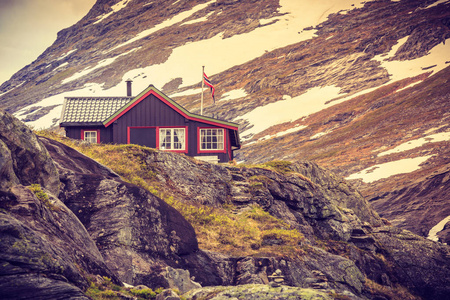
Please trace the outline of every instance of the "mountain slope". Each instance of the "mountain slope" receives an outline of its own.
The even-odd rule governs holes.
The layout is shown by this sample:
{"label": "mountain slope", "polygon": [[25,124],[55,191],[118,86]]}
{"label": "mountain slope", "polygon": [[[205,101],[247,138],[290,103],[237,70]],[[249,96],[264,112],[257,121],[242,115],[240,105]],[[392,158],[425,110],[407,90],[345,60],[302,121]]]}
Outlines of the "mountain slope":
{"label": "mountain slope", "polygon": [[[216,87],[217,105],[206,102],[205,113],[241,123],[241,135],[246,143],[238,155],[239,161],[260,162],[275,159],[295,160],[311,159],[349,178],[363,177],[360,187],[368,199],[372,199],[379,212],[405,227],[423,235],[444,218],[444,207],[450,198],[446,188],[436,189],[436,197],[443,200],[426,211],[429,219],[418,227],[401,221],[405,205],[415,218],[422,213],[411,204],[417,196],[402,197],[400,206],[385,206],[397,187],[414,189],[412,181],[422,181],[448,164],[447,148],[449,143],[448,99],[450,16],[449,1],[339,1],[321,0],[310,6],[308,2],[291,0],[239,1],[226,0],[193,1],[99,0],[85,17],[73,26],[60,32],[56,41],[34,62],[17,73],[1,86],[0,106],[36,127],[56,125],[64,96],[125,95],[125,79],[133,78],[135,94],[152,83],[194,113],[199,111],[201,65],[206,65],[206,72]],[[409,150],[383,155],[383,152],[420,139],[435,141]],[[365,178],[369,174],[376,175],[373,182]],[[385,167],[395,168],[396,172],[386,171]],[[376,168],[380,174],[365,168]]]}

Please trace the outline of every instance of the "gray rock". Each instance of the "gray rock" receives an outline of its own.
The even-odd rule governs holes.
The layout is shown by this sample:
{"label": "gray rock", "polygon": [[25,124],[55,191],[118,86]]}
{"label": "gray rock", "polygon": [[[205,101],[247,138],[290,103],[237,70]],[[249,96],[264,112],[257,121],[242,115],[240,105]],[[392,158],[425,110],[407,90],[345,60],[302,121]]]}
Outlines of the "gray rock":
{"label": "gray rock", "polygon": [[167,290],[164,290],[159,294],[156,296],[155,300],[179,300],[181,299],[174,291],[170,289],[165,289]]}
{"label": "gray rock", "polygon": [[263,300],[271,300],[276,299],[280,300],[295,299],[313,299],[330,300],[334,298],[324,291],[305,288],[284,286],[281,287],[276,284],[273,286],[268,285],[248,284],[249,285],[229,286],[207,287],[197,290],[193,290],[183,295],[186,299],[191,300],[207,299],[216,300],[248,299]]}
{"label": "gray rock", "polygon": [[182,261],[181,256],[198,251],[198,245],[194,230],[190,224],[178,212],[163,201],[149,192],[136,186],[123,181],[112,171],[78,152],[60,143],[46,138],[41,139],[49,150],[58,168],[62,184],[60,197],[64,202],[76,215],[91,235],[110,269],[118,275],[121,281],[134,285],[143,284],[152,288],[165,287],[171,287],[164,277],[165,268],[169,265],[175,266]]}
{"label": "gray rock", "polygon": [[166,267],[165,278],[166,279],[168,283],[170,288],[179,290],[181,293],[185,293],[193,289],[201,288],[200,284],[191,280],[189,271],[187,270],[179,269],[175,269],[171,267],[167,266],[169,267]]}
{"label": "gray rock", "polygon": [[28,127],[14,117],[5,112],[0,111],[0,148],[1,152],[0,159],[0,173],[2,177],[0,188],[5,187],[9,187],[18,182],[23,185],[39,184],[57,196],[59,192],[59,179],[57,170],[52,159],[44,146]]}

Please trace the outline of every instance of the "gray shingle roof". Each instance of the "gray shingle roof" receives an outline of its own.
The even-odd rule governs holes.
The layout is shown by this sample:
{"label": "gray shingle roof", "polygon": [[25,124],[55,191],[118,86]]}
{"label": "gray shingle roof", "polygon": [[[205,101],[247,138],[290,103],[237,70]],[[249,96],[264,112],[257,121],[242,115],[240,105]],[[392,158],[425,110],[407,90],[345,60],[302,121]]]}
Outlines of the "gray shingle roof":
{"label": "gray shingle roof", "polygon": [[102,122],[107,119],[119,109],[129,102],[134,97],[66,97],[61,117],[61,123],[73,123],[77,122],[88,123],[95,123]]}

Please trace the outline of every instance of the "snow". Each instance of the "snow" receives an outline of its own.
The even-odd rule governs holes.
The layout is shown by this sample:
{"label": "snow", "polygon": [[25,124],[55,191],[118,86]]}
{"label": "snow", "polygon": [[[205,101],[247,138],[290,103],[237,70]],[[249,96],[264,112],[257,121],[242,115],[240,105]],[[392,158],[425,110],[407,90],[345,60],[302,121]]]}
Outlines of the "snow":
{"label": "snow", "polygon": [[21,86],[27,81],[24,81],[22,82],[16,86],[11,89],[6,91],[7,92],[0,93],[0,96],[2,96]]}
{"label": "snow", "polygon": [[[244,89],[236,89],[227,92],[221,95],[221,97],[218,101],[226,101],[236,99],[247,96],[247,94]],[[201,94],[202,90],[201,88],[196,88],[198,89],[191,89],[184,91],[172,94],[170,94],[170,97],[174,98],[175,97],[188,96],[190,95]],[[204,91],[206,92],[207,89],[205,87]]]}
{"label": "snow", "polygon": [[305,93],[293,98],[287,95],[284,96],[282,100],[262,106],[258,107],[246,114],[235,119],[243,119],[247,120],[255,126],[245,131],[245,135],[254,135],[267,129],[275,125],[287,122],[291,122],[298,119],[319,111],[325,108],[325,103],[329,100],[338,97],[340,90],[340,88],[333,86],[329,86],[325,87],[315,87],[310,89]]}
{"label": "snow", "polygon": [[[133,91],[141,91],[151,84],[159,88],[176,76],[182,78],[183,86],[188,86],[198,83],[201,75],[201,66],[207,66],[207,74],[211,76],[226,70],[233,66],[242,64],[262,55],[266,52],[315,37],[315,30],[301,31],[302,28],[318,25],[325,20],[329,14],[361,7],[365,4],[357,0],[346,0],[342,1],[330,0],[321,0],[312,5],[308,0],[281,0],[279,12],[284,16],[270,19],[265,19],[261,22],[268,25],[260,27],[248,33],[234,36],[225,39],[219,34],[209,39],[190,43],[174,49],[171,55],[165,63],[127,72],[123,77],[121,83],[108,90],[101,90],[101,83],[93,89],[102,96],[115,96],[124,94],[123,82],[129,78],[133,78]],[[121,47],[143,38],[159,30],[180,22],[217,1],[213,0],[206,3],[197,5],[188,11],[182,12],[174,17],[140,33],[135,37],[113,49]],[[115,57],[106,59],[96,66],[77,73],[62,82],[66,83],[78,79],[97,69],[104,67],[112,63],[119,57],[130,53],[128,52]],[[131,0],[127,1],[123,0],[113,6],[113,13],[123,9]],[[60,104],[62,104],[64,96],[59,94]],[[243,48],[243,44],[253,46]],[[68,95],[75,95],[74,90]],[[102,19],[108,17],[103,14]],[[229,97],[236,97],[234,93]],[[270,24],[273,20],[278,22]],[[324,91],[330,90],[325,87]]]}
{"label": "snow", "polygon": [[428,8],[434,7],[442,3],[446,3],[450,1],[448,0],[439,0],[432,4],[427,6],[425,9],[430,9]]}
{"label": "snow", "polygon": [[68,65],[68,62],[65,62],[63,63],[54,69],[53,71],[55,71]]}
{"label": "snow", "polygon": [[358,179],[362,179],[365,183],[369,183],[398,174],[409,173],[419,169],[421,164],[434,155],[429,155],[425,156],[413,158],[408,158],[389,162],[373,166],[365,169],[357,173],[351,175],[346,178],[347,180]]}
{"label": "snow", "polygon": [[[365,3],[353,0],[338,1],[334,0],[326,0],[316,1],[313,6],[308,0],[280,0],[279,13],[285,15],[269,19],[260,20],[260,24],[267,24],[248,33],[237,35],[224,39],[221,33],[209,39],[189,43],[174,49],[166,62],[130,71],[123,76],[120,84],[108,90],[101,90],[102,83],[91,89],[101,96],[116,96],[124,94],[124,81],[129,78],[133,78],[133,90],[137,92],[144,90],[150,83],[159,88],[175,77],[182,79],[182,87],[186,87],[200,82],[201,74],[201,66],[206,66],[206,71],[209,76],[225,71],[233,66],[242,64],[275,49],[315,37],[315,30],[304,31],[300,29],[317,25],[325,20],[329,14],[362,7]],[[268,107],[258,108],[240,118],[249,120],[254,127],[248,130],[246,134],[256,134],[274,125],[295,120],[352,98],[358,95],[370,92],[376,88],[368,89],[348,97],[335,100],[330,104],[325,103],[342,95],[337,87],[314,87],[302,95],[292,98],[284,95],[284,100],[273,103]],[[392,57],[400,46],[405,43],[408,37],[399,40],[387,55],[380,55],[375,58],[392,74],[390,82],[426,72],[421,68],[436,64],[437,66],[429,70],[436,72],[445,67],[445,60],[450,60],[449,56],[450,50],[449,43],[439,45],[432,49],[428,56],[409,61],[385,61],[386,58]],[[143,38],[159,30],[176,24],[188,18],[197,12],[216,2],[213,0],[206,3],[197,5],[190,10],[182,12],[170,19],[140,33],[135,37],[116,47],[114,49],[121,47]],[[116,57],[105,59],[96,66],[82,71],[64,80],[63,84],[78,79],[97,69],[102,68],[114,62],[118,58],[137,49],[133,49]],[[246,96],[245,90],[232,90],[224,93],[220,101],[224,101]],[[173,97],[201,93],[195,89],[171,95]],[[116,12],[130,2],[122,1],[115,5]],[[190,24],[203,22],[207,16],[183,24]],[[89,96],[89,90],[85,90],[84,96]],[[216,84],[216,89],[220,89],[220,84]],[[242,47],[242,45],[251,45],[251,47]],[[63,96],[59,96],[62,104]],[[272,113],[273,108],[276,112]],[[70,95],[74,94],[73,90]]]}
{"label": "snow", "polygon": [[[222,72],[233,66],[242,64],[262,55],[266,52],[315,37],[315,30],[310,30],[299,33],[299,29],[317,25],[326,19],[328,14],[346,9],[352,9],[363,6],[360,2],[347,0],[343,1],[324,0],[318,1],[312,6],[309,1],[287,0],[281,0],[280,12],[285,14],[281,20],[279,16],[272,20],[280,19],[276,23],[258,28],[246,34],[236,35],[229,38],[223,39],[223,34],[219,34],[209,39],[189,43],[174,49],[171,55],[165,63],[131,71],[124,75],[123,78],[131,78],[143,73],[147,76],[144,83],[134,81],[134,85],[145,88],[150,83],[160,88],[174,76],[182,78],[184,87],[198,83],[198,73],[201,73],[201,66],[207,66],[207,73],[210,77],[214,74]],[[199,10],[216,1],[211,1],[202,5],[198,5],[190,11],[182,13],[146,31],[142,32],[136,37],[115,48],[117,48],[146,36],[158,30],[181,21]],[[242,45],[253,45],[250,47],[242,47]],[[265,19],[269,23],[272,19]]]}
{"label": "snow", "polygon": [[431,143],[445,141],[450,141],[450,132],[441,132],[443,133],[438,133],[431,135],[426,136],[415,140],[409,141],[398,146],[393,149],[388,150],[380,153],[378,155],[379,157],[387,155],[394,153],[397,153],[410,150],[421,146],[427,143]]}
{"label": "snow", "polygon": [[439,239],[437,235],[437,233],[443,230],[445,225],[449,222],[450,222],[450,216],[448,216],[442,220],[436,225],[432,228],[430,230],[427,238],[433,241],[436,241],[436,243]]}
{"label": "snow", "polygon": [[412,87],[422,82],[424,80],[420,80],[420,81],[415,82],[408,85],[402,88],[395,91],[395,93],[397,93],[401,91]]}
{"label": "snow", "polygon": [[227,92],[223,94],[219,101],[227,101],[235,99],[238,99],[247,96],[247,94],[245,90],[243,89],[236,89]]}
{"label": "snow", "polygon": [[201,94],[202,90],[202,88],[198,88],[196,89],[190,89],[182,92],[174,93],[176,94],[171,94],[170,97],[176,97],[192,95],[197,94]]}
{"label": "snow", "polygon": [[[390,82],[392,82],[419,75],[425,72],[432,71],[435,73],[443,69],[447,66],[445,62],[450,60],[450,43],[449,39],[431,49],[428,55],[413,60],[397,61],[387,61],[386,59],[393,57],[397,49],[404,43],[405,43],[408,37],[406,37],[399,40],[395,47],[389,52],[387,56],[382,54],[373,58],[380,62],[382,67],[386,68],[390,76]],[[426,70],[422,69],[435,65],[435,67]]]}
{"label": "snow", "polygon": [[332,131],[329,131],[325,132],[320,132],[310,137],[310,140],[314,140],[326,135],[330,133]]}
{"label": "snow", "polygon": [[214,11],[211,12],[207,15],[203,17],[188,21],[181,24],[181,26],[186,25],[198,23],[203,22],[208,20],[208,17],[214,13]]}
{"label": "snow", "polygon": [[308,126],[302,125],[298,125],[297,123],[297,125],[291,128],[284,131],[279,132],[273,135],[267,135],[257,140],[259,141],[266,140],[268,139],[282,136],[299,131],[304,129]]}
{"label": "snow", "polygon": [[94,24],[98,24],[99,23],[114,13],[115,13],[126,7],[129,2],[131,2],[131,0],[123,0],[119,2],[112,6],[111,7],[112,11],[106,14],[104,14],[98,17],[99,21],[98,19]]}
{"label": "snow", "polygon": [[[316,87],[307,91],[306,93],[295,98],[289,103],[280,101],[267,105],[263,107],[259,107],[243,116],[238,119],[245,119],[255,126],[244,132],[248,134],[254,135],[272,126],[300,118],[337,104],[344,102],[357,96],[371,92],[379,87],[364,90],[356,94],[327,103],[340,95],[337,87],[333,91],[330,89],[321,89]],[[432,65],[438,65],[432,69],[435,73],[446,67],[445,61],[450,59],[450,43],[440,44],[433,48],[427,56],[407,61],[386,61],[386,59],[392,58],[400,47],[406,42],[409,37],[408,36],[399,40],[387,54],[378,55],[374,59],[380,61],[383,67],[386,68],[391,75],[391,79],[386,85],[392,82],[421,74],[425,72],[422,68]],[[302,100],[298,97],[307,97]],[[296,113],[300,109],[302,113]]]}
{"label": "snow", "polygon": [[55,60],[61,60],[73,53],[77,51],[79,49],[74,49],[72,50],[71,50],[64,54]]}
{"label": "snow", "polygon": [[205,8],[212,3],[216,2],[216,0],[213,0],[206,3],[197,5],[190,10],[182,12],[175,16],[170,19],[166,20],[159,24],[149,29],[143,31],[138,34],[133,38],[117,46],[110,50],[111,51],[129,44],[146,37],[151,34],[164,28],[169,27],[177,23],[182,21],[197,12]]}
{"label": "snow", "polygon": [[70,77],[63,80],[62,83],[63,84],[67,83],[74,80],[78,79],[98,69],[103,68],[111,64],[117,59],[120,57],[125,56],[141,48],[142,47],[138,47],[130,50],[126,52],[111,58],[108,58],[101,61],[94,67],[90,68],[86,68],[82,71],[74,74]]}
{"label": "snow", "polygon": [[[23,113],[33,107],[40,107],[38,106],[46,107],[55,105],[59,105],[54,108],[46,115],[34,121],[30,122],[26,122],[27,125],[37,130],[47,128],[53,125],[55,119],[60,119],[64,97],[80,97],[88,95],[99,94],[103,96],[116,96],[118,95],[105,95],[102,91],[101,87],[97,84],[86,84],[83,89],[69,91],[43,99],[42,101],[29,105],[14,113],[14,116],[21,120],[25,119],[29,114],[24,115]],[[124,95],[126,89],[124,84],[122,95]]]}

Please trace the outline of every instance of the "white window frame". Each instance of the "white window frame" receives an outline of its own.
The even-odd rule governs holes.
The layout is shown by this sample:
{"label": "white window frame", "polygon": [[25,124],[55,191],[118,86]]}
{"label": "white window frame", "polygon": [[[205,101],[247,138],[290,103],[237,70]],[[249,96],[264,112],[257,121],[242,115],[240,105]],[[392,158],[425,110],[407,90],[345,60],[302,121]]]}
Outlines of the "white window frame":
{"label": "white window frame", "polygon": [[214,152],[219,151],[224,151],[225,149],[225,132],[223,128],[200,128],[200,142],[199,140],[200,147],[200,151],[210,151]]}
{"label": "white window frame", "polygon": [[[186,151],[186,128],[159,128],[159,150],[176,151]],[[181,137],[179,136],[182,132]]]}
{"label": "white window frame", "polygon": [[98,134],[97,130],[91,130],[93,131],[85,130],[83,133],[84,137],[83,141],[90,143],[98,143]]}

